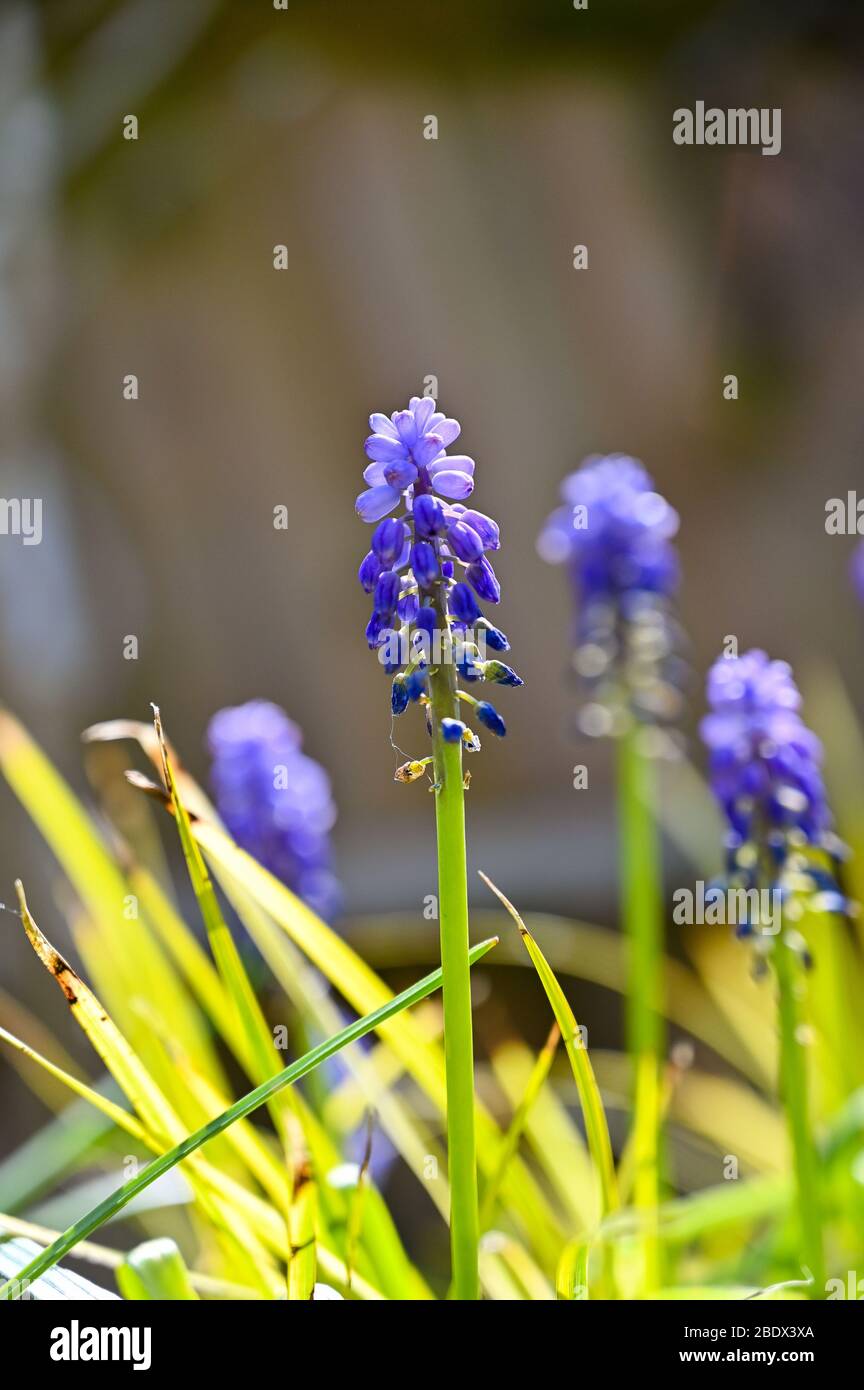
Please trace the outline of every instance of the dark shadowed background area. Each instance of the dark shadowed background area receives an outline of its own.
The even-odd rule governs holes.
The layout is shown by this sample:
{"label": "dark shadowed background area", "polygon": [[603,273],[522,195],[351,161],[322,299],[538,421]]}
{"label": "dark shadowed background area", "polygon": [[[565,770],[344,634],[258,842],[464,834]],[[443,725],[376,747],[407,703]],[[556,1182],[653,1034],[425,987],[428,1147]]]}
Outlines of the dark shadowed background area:
{"label": "dark shadowed background area", "polygon": [[[0,15],[0,496],[44,499],[42,545],[0,535],[0,695],[84,794],[79,732],[97,719],[147,716],[153,699],[192,772],[206,778],[205,728],[217,708],[260,695],[280,702],[303,727],[308,751],[330,769],[340,810],[335,846],[350,915],[399,910],[418,920],[435,878],[432,808],[424,787],[393,784],[387,682],[363,640],[368,604],[355,579],[370,533],[354,514],[370,410],[394,411],[435,376],[442,408],[462,421],[464,450],[477,459],[475,504],[502,523],[500,619],[526,689],[501,694],[510,736],[475,759],[469,802],[471,856],[522,906],[614,923],[614,824],[608,751],[574,740],[567,581],[538,558],[534,542],[563,476],[592,451],[636,454],[681,514],[682,612],[694,677],[687,729],[695,762],[703,675],[727,633],[791,660],[801,675],[836,660],[853,695],[864,690],[862,618],[847,582],[852,540],[825,535],[825,502],[860,482],[864,331],[862,10],[852,3],[591,0],[585,12],[562,0],[450,0],[411,4],[182,0],[10,4]],[[672,111],[695,104],[782,108],[782,153],[674,145]],[[1,789],[0,898],[21,874],[58,941],[65,931],[52,903],[53,862],[5,787]],[[56,1001],[9,917],[0,959],[0,985],[58,1017]],[[37,1109],[16,1080],[12,1138],[29,1127]],[[422,722],[412,710],[398,729],[401,746],[423,753]],[[589,793],[572,790],[574,763],[590,764]],[[723,378],[738,376],[739,400],[724,400]],[[139,399],[124,400],[123,380],[138,376]],[[575,245],[588,247],[588,269],[573,269]],[[138,117],[138,140],[122,138],[127,115]],[[274,245],[287,247],[287,269],[273,269]],[[276,506],[288,507],[288,529],[273,529]],[[138,660],[123,657],[128,636],[138,637]],[[427,116],[437,117],[438,139],[423,138]]]}

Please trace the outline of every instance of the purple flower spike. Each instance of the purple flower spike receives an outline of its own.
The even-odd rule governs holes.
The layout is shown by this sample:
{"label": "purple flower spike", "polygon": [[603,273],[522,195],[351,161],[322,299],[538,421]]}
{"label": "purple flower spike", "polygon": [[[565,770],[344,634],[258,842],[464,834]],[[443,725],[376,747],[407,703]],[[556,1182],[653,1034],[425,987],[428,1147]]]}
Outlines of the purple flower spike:
{"label": "purple flower spike", "polygon": [[[493,651],[508,651],[508,638],[484,619],[477,599],[498,604],[501,588],[486,553],[500,548],[499,525],[487,514],[463,506],[474,487],[475,462],[470,456],[446,452],[460,435],[460,424],[437,410],[433,400],[414,396],[406,410],[370,416],[371,433],[364,444],[368,462],[363,474],[369,489],[359,497],[356,508],[363,519],[376,524],[371,547],[359,570],[360,585],[373,594],[373,614],[366,630],[367,640],[394,679],[391,697],[393,714],[401,713],[411,701],[424,703],[428,731],[458,741],[465,727],[459,719],[439,719],[437,699],[431,699],[438,669],[451,660],[460,679],[516,686],[522,680],[502,662],[483,662],[481,644],[485,637]],[[477,717],[501,737],[505,731],[504,722],[492,706],[481,700]],[[471,752],[471,736],[462,740]]]}
{"label": "purple flower spike", "polygon": [[[574,636],[574,666],[591,699],[584,717],[585,731],[620,733],[633,718],[641,722],[671,722],[681,710],[681,664],[676,653],[678,638],[672,602],[679,580],[678,558],[672,542],[678,527],[678,515],[657,491],[642,464],[627,455],[591,456],[561,486],[562,505],[550,516],[538,539],[538,552],[547,562],[567,564],[577,608]],[[594,717],[598,704],[607,712],[600,722]]]}
{"label": "purple flower spike", "polygon": [[650,587],[669,594],[677,587],[678,573],[675,553],[670,543],[678,528],[678,516],[654,489],[649,475],[640,463],[621,454],[591,459],[567,478],[561,488],[565,504],[549,518],[538,543],[541,556],[551,562],[570,562],[583,589],[601,591],[616,597],[631,590]]}
{"label": "purple flower spike", "polygon": [[[769,659],[763,650],[751,650],[740,657],[720,657],[709,672],[707,687],[709,713],[701,723],[701,736],[709,752],[710,784],[731,828],[727,842],[727,877],[732,887],[775,890],[784,909],[794,899],[805,900],[811,911],[842,912],[849,910],[833,872],[843,848],[831,832],[832,819],[823,782],[821,744],[800,716],[801,698],[788,663]],[[748,921],[744,935],[752,935],[754,924]],[[776,935],[779,922],[765,929]]]}
{"label": "purple flower spike", "polygon": [[329,779],[319,764],[301,751],[301,731],[276,704],[256,699],[239,707],[223,709],[211,719],[207,737],[212,758],[211,777],[220,816],[236,842],[328,921],[340,913],[342,894],[332,867],[330,834],[336,815]]}
{"label": "purple flower spike", "polygon": [[710,713],[702,720],[701,735],[709,751],[712,787],[732,826],[743,838],[749,838],[757,822],[766,829],[799,829],[811,842],[830,826],[830,815],[821,774],[822,749],[817,737],[806,727],[799,713],[801,698],[787,662],[771,661],[763,651],[753,650],[738,658],[720,657],[709,673],[707,691]]}

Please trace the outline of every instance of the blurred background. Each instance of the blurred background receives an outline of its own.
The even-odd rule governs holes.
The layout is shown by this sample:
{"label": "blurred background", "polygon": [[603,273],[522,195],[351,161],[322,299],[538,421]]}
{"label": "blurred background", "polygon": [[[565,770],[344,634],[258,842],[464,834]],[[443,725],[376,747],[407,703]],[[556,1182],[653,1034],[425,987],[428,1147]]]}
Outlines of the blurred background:
{"label": "blurred background", "polygon": [[[694,676],[686,730],[695,763],[704,671],[728,634],[791,660],[801,676],[836,661],[853,695],[864,688],[862,620],[847,581],[852,539],[825,535],[825,502],[859,483],[862,434],[864,159],[863,13],[851,0],[738,2],[592,0],[584,12],[564,0],[444,0],[423,4],[195,0],[69,0],[62,4],[7,0],[0,16],[0,496],[43,498],[42,545],[0,535],[0,695],[85,796],[79,731],[98,719],[147,717],[153,699],[191,772],[206,780],[205,726],[217,708],[261,695],[282,704],[304,730],[306,750],[330,770],[339,811],[334,847],[347,901],[346,931],[374,936],[355,918],[394,911],[423,931],[423,898],[435,889],[432,807],[424,787],[394,784],[387,681],[364,644],[367,601],[355,579],[370,533],[355,515],[369,411],[395,411],[434,376],[442,408],[463,422],[462,447],[477,460],[475,504],[502,523],[500,620],[526,689],[501,695],[510,735],[472,763],[469,854],[521,907],[616,924],[614,815],[608,750],[576,739],[568,641],[572,611],[565,576],[540,562],[534,544],[563,477],[589,452],[624,451],[641,458],[681,516],[682,614]],[[782,152],[675,146],[671,112],[695,104],[782,108]],[[69,938],[50,897],[55,868],[25,816],[0,787],[4,899],[20,874],[58,945]],[[0,986],[63,1025],[58,999],[8,917],[0,963]],[[40,1107],[4,1066],[16,1103],[2,1148],[32,1128]],[[617,1002],[576,1000],[607,1042],[618,1036]],[[413,709],[398,728],[401,747],[422,755],[425,735]],[[704,826],[706,878],[719,867],[714,823]],[[531,997],[537,1040],[548,1027],[543,999]],[[573,765],[585,762],[590,791],[573,791]],[[738,376],[739,399],[724,400],[723,378]],[[573,246],[588,247],[588,269],[573,269]],[[127,375],[138,376],[138,400],[123,398]],[[287,269],[273,269],[274,246],[287,247]],[[128,115],[138,118],[138,140],[122,138]],[[124,658],[126,637],[138,637],[138,660]],[[287,506],[287,530],[272,526],[278,505]],[[423,138],[426,117],[437,117],[437,140]]]}

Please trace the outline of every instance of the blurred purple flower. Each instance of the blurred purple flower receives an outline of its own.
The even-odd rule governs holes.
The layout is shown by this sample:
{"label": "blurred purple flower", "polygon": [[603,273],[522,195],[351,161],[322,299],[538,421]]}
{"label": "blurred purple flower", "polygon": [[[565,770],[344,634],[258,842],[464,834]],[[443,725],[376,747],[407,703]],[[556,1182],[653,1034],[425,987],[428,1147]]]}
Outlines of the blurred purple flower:
{"label": "blurred purple flower", "polygon": [[822,753],[820,741],[804,723],[800,714],[801,697],[787,662],[769,659],[764,651],[754,649],[739,657],[719,657],[709,672],[706,694],[711,712],[702,720],[701,735],[708,749],[712,787],[734,831],[746,840],[760,831],[798,828],[811,843],[830,827],[831,819],[821,772]]}
{"label": "blurred purple flower", "polygon": [[[846,912],[849,906],[837,883],[836,869],[844,848],[830,830],[832,821],[821,771],[822,744],[800,717],[801,698],[788,663],[769,659],[764,651],[752,650],[739,657],[720,657],[710,670],[707,683],[708,714],[701,723],[701,736],[709,752],[709,772],[712,789],[729,823],[725,886],[777,891],[786,917],[790,901],[804,898],[811,911]],[[810,960],[802,940],[793,937],[789,944],[795,944],[805,964]],[[749,921],[739,926],[739,935],[752,935],[753,925]],[[820,864],[818,851],[826,858]]]}
{"label": "blurred purple flower", "polygon": [[672,540],[678,529],[678,514],[655,489],[648,473],[639,462],[625,455],[592,456],[564,480],[561,490],[563,502],[548,519],[537,541],[542,559],[567,565],[577,606],[574,667],[594,702],[582,712],[585,732],[619,732],[629,715],[645,721],[672,720],[680,710],[683,669],[676,654],[679,642],[671,601],[679,582],[679,563]]}
{"label": "blurred purple flower", "polygon": [[255,699],[240,706],[222,709],[212,718],[208,731],[208,743],[212,759],[211,778],[219,814],[235,841],[328,921],[341,911],[342,893],[332,867],[330,832],[337,816],[328,775],[317,762],[301,751],[302,736],[298,727],[275,703]]}
{"label": "blurred purple flower", "polygon": [[631,593],[648,591],[670,595],[677,588],[679,576],[677,555],[670,542],[680,524],[677,513],[653,487],[652,480],[640,462],[623,455],[593,456],[565,479],[561,491],[564,504],[550,516],[537,542],[541,557],[552,563],[568,563],[583,600],[596,593],[620,601]]}

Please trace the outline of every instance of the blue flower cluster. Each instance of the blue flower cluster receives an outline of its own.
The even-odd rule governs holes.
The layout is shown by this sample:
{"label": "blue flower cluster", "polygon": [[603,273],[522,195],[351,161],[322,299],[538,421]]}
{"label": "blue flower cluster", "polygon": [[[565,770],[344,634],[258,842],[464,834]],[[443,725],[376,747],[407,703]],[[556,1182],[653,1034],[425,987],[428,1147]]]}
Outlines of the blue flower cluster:
{"label": "blue flower cluster", "polygon": [[[836,872],[843,847],[831,832],[832,821],[821,771],[822,753],[820,741],[804,723],[800,713],[801,698],[788,663],[770,659],[763,650],[752,650],[739,657],[719,657],[708,674],[707,695],[710,712],[702,721],[701,736],[708,750],[711,786],[730,826],[727,842],[727,880],[737,887],[778,890],[785,918],[799,915],[802,903],[818,911],[846,912],[849,905],[837,885]],[[753,934],[746,926],[741,934]]]}
{"label": "blue flower cluster", "polygon": [[563,504],[550,516],[539,537],[538,551],[547,562],[567,564],[578,606],[574,638],[574,668],[593,699],[583,712],[583,731],[595,733],[618,733],[630,717],[649,722],[674,720],[680,709],[683,668],[677,654],[679,638],[671,603],[679,582],[678,558],[672,540],[678,528],[678,515],[655,488],[642,464],[624,455],[592,456],[564,480],[561,490]]}
{"label": "blue flower cluster", "polygon": [[322,766],[301,751],[302,736],[298,727],[276,704],[257,699],[239,706],[222,709],[211,720],[207,734],[212,760],[211,778],[219,814],[235,841],[328,921],[339,915],[342,904],[341,888],[332,868],[330,832],[337,816],[329,779]]}
{"label": "blue flower cluster", "polygon": [[[480,603],[496,605],[500,599],[500,586],[488,554],[500,547],[499,526],[490,516],[465,506],[474,486],[474,461],[466,455],[448,455],[446,449],[461,434],[458,422],[443,415],[429,397],[413,397],[405,410],[369,417],[373,432],[364,445],[370,463],[363,476],[370,487],[357,498],[356,509],[362,520],[375,525],[370,549],[359,567],[359,584],[372,596],[373,610],[365,633],[369,643],[393,679],[391,709],[398,716],[413,702],[428,704],[428,671],[451,653],[462,680],[521,686],[522,681],[504,661],[486,658],[486,649],[499,653],[509,650],[508,638],[483,615]],[[506,733],[505,723],[493,705],[461,691],[458,696],[470,706],[479,722],[499,737]],[[473,749],[480,746],[476,737],[460,719],[444,719],[441,726],[442,737]]]}

